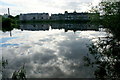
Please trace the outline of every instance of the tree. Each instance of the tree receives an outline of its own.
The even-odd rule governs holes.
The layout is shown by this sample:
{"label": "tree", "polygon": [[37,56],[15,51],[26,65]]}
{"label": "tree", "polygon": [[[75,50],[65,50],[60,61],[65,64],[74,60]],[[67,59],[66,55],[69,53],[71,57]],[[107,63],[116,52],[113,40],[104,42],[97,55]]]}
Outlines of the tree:
{"label": "tree", "polygon": [[102,19],[100,23],[105,27],[109,28],[110,32],[112,32],[112,33],[114,36],[115,37],[119,38],[120,41],[119,35],[120,33],[120,32],[117,31],[120,31],[120,26],[119,28],[120,24],[120,19],[119,21],[120,15],[120,2],[111,1],[113,2],[102,0],[99,4],[99,5],[95,7],[91,7],[93,8],[89,11],[94,12],[96,12],[94,13],[98,12],[102,15],[101,16]]}
{"label": "tree", "polygon": [[18,24],[16,19],[13,19],[13,17],[6,18],[2,17],[2,31],[4,31],[4,32],[13,30],[13,28],[18,28]]}
{"label": "tree", "polygon": [[109,35],[106,37],[101,38],[101,37],[99,38],[97,42],[92,43],[88,48],[89,48],[90,54],[92,54],[94,56],[95,60],[93,62],[90,58],[89,60],[89,56],[85,56],[85,59],[83,60],[87,61],[88,64],[86,65],[97,65],[97,67],[94,73],[96,78],[100,78],[103,79],[105,78],[114,79],[118,80],[116,79],[120,78],[120,67],[119,69],[120,65],[119,66],[120,62],[120,20],[119,22],[120,14],[120,2],[114,2],[102,1],[99,5],[98,11],[101,12],[102,12],[102,16],[103,18],[101,24],[105,26],[113,36]]}

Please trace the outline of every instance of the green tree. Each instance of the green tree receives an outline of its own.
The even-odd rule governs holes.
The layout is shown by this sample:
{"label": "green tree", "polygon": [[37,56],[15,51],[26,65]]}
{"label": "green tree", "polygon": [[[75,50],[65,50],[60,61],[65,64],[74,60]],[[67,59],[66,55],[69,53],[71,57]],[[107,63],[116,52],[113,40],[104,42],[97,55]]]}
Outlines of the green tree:
{"label": "green tree", "polygon": [[5,33],[5,31],[9,31],[13,30],[14,25],[13,27],[14,24],[14,21],[12,19],[8,18],[3,18],[2,21],[2,29]]}
{"label": "green tree", "polygon": [[92,43],[88,48],[89,48],[90,54],[92,54],[93,55],[95,60],[93,61],[88,57],[90,56],[85,56],[84,59],[87,63],[87,65],[93,65],[91,66],[97,65],[96,71],[94,73],[96,78],[101,78],[99,79],[104,80],[104,78],[109,78],[110,80],[115,79],[116,79],[116,80],[120,78],[120,67],[119,69],[120,65],[119,66],[120,62],[120,20],[119,22],[120,14],[120,2],[114,2],[102,1],[99,5],[98,11],[102,13],[102,20],[101,24],[105,26],[108,30],[109,33],[112,33],[113,36],[112,36],[108,34],[108,36],[106,37],[100,37],[97,42]]}
{"label": "green tree", "polygon": [[2,31],[4,32],[13,30],[13,28],[18,28],[18,24],[17,20],[12,17],[13,18],[10,17],[6,18],[2,17]]}
{"label": "green tree", "polygon": [[94,7],[91,8],[93,9],[89,10],[94,13],[98,13],[97,12],[101,14],[101,21],[98,23],[100,23],[105,27],[109,28],[110,32],[113,32],[111,33],[115,36],[113,37],[116,37],[120,39],[119,35],[120,33],[120,32],[117,31],[120,31],[120,2],[111,1],[113,2],[109,1],[102,0],[99,4],[98,6]]}

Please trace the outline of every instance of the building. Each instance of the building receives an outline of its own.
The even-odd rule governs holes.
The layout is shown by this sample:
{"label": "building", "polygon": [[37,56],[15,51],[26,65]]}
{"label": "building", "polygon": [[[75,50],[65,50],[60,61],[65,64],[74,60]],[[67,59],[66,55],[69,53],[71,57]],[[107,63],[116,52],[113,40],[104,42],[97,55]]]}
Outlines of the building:
{"label": "building", "polygon": [[68,13],[66,10],[64,14],[52,14],[50,18],[52,20],[94,20],[99,19],[100,15],[99,13],[78,13],[75,11],[72,13]]}
{"label": "building", "polygon": [[31,20],[50,20],[54,21],[59,20],[94,20],[98,18],[99,16],[99,12],[98,14],[96,13],[78,13],[75,11],[71,13],[68,13],[66,10],[64,14],[61,13],[57,14],[51,14],[51,15],[50,17],[48,13],[32,13],[24,14],[20,14],[20,18],[19,16],[20,20],[26,21]]}
{"label": "building", "polygon": [[90,13],[78,13],[75,11],[72,13],[68,13],[66,10],[64,14],[52,14],[50,19],[53,20],[89,20],[89,16],[87,15]]}
{"label": "building", "polygon": [[27,21],[30,20],[48,20],[49,18],[49,14],[47,13],[30,13],[26,14],[20,14],[19,19],[22,20],[26,21],[27,19]]}

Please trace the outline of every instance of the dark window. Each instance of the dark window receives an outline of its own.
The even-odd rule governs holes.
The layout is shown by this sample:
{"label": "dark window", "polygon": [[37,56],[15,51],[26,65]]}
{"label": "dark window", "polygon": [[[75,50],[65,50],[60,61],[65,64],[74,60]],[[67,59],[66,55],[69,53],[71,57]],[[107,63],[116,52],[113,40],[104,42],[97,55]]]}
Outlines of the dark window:
{"label": "dark window", "polygon": [[37,18],[33,17],[34,20]]}

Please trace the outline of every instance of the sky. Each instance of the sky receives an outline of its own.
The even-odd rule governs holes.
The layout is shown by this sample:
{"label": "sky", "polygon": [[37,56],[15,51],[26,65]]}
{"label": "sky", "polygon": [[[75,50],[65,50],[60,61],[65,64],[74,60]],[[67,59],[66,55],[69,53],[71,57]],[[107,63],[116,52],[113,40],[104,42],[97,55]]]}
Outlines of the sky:
{"label": "sky", "polygon": [[72,12],[74,11],[81,12],[85,12],[89,10],[91,5],[93,6],[98,5],[98,3],[101,1],[99,0],[0,0],[0,14],[2,15],[7,13],[7,9],[10,8],[10,14],[13,15],[19,15],[21,12],[22,14],[29,13],[43,13],[43,12],[51,14],[60,13],[64,13],[64,11]]}

